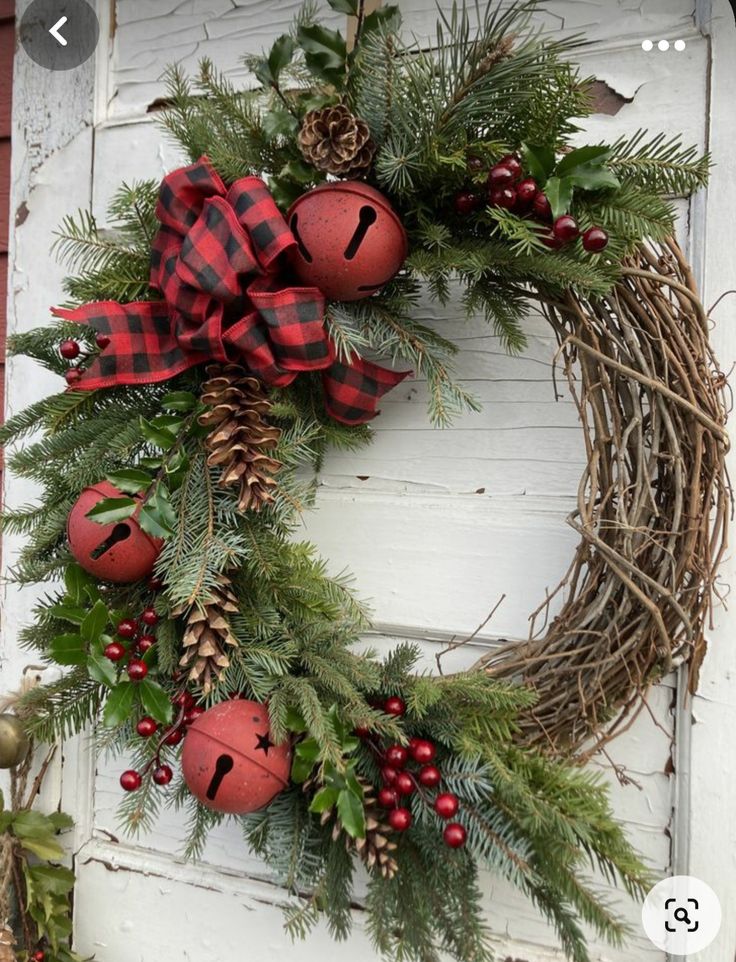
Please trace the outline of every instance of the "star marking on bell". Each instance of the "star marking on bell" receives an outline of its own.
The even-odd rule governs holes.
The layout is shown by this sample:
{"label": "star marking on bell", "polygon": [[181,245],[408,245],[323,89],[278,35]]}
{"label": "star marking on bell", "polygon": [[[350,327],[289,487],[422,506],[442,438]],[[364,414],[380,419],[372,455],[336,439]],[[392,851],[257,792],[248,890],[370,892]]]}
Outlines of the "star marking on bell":
{"label": "star marking on bell", "polygon": [[269,748],[273,747],[273,744],[270,740],[268,733],[264,734],[257,734],[257,742],[255,750],[262,750],[267,756],[268,754]]}

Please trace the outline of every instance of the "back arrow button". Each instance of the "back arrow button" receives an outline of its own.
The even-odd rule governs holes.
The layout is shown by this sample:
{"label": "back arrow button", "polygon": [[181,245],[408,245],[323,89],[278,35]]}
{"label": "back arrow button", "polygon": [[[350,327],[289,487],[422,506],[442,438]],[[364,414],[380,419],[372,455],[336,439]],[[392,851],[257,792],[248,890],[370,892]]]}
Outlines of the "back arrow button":
{"label": "back arrow button", "polygon": [[59,30],[68,22],[68,17],[63,16],[50,28],[49,33],[56,39],[58,43],[65,47],[68,45],[67,39],[63,37]]}

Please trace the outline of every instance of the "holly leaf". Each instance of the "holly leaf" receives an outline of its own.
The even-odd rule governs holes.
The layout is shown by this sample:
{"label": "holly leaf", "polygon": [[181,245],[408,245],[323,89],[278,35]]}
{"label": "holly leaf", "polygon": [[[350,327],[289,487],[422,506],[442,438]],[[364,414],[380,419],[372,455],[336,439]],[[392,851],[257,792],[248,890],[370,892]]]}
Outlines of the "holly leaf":
{"label": "holly leaf", "polygon": [[328,0],[329,6],[334,10],[338,12],[353,16],[357,16],[358,12],[358,0]]}
{"label": "holly leaf", "polygon": [[98,641],[108,623],[109,617],[109,613],[105,604],[99,599],[86,616],[83,621],[80,627],[80,634],[83,640],[90,644],[92,644]]}
{"label": "holly leaf", "polygon": [[401,25],[401,13],[399,7],[395,5],[389,5],[384,7],[380,7],[368,15],[363,22],[362,36],[371,31],[373,31],[385,26],[391,31],[396,32]]}
{"label": "holly leaf", "polygon": [[551,205],[553,218],[556,219],[569,211],[573,195],[573,185],[569,177],[561,178],[555,176],[549,179],[545,187],[545,193]]}
{"label": "holly leaf", "polygon": [[131,498],[127,497],[123,498],[106,498],[97,503],[85,516],[99,524],[108,524],[117,523],[127,519],[133,514],[138,506],[138,502]]}
{"label": "holly leaf", "polygon": [[339,792],[337,803],[337,809],[340,820],[346,832],[353,838],[365,838],[365,814],[362,802],[352,791],[345,789]]}
{"label": "holly leaf", "polygon": [[107,699],[103,713],[103,724],[108,727],[115,727],[122,724],[130,716],[135,698],[135,685],[131,682],[122,682],[112,689]]}
{"label": "holly leaf", "polygon": [[291,137],[295,135],[298,129],[299,123],[297,119],[289,111],[284,108],[274,108],[267,112],[263,117],[262,124],[264,133],[270,142],[280,136],[287,137]]}
{"label": "holly leaf", "polygon": [[187,412],[193,410],[197,404],[197,398],[193,393],[185,391],[177,391],[165,395],[161,402],[162,407],[168,410],[183,412]]}
{"label": "holly leaf", "polygon": [[100,650],[93,650],[87,659],[87,671],[91,678],[103,685],[112,688],[117,684],[117,673],[114,665]]}
{"label": "holly leaf", "polygon": [[308,728],[301,714],[294,707],[289,707],[286,712],[285,721],[285,727],[289,730],[296,733],[301,733],[306,732]]}
{"label": "holly leaf", "polygon": [[272,46],[267,59],[268,66],[271,76],[275,82],[278,82],[279,76],[283,69],[290,63],[293,58],[296,47],[293,37],[288,34],[283,34],[276,39]]}
{"label": "holly leaf", "polygon": [[87,649],[79,634],[62,634],[57,636],[52,640],[50,648],[50,654],[54,661],[58,664],[67,666],[84,664],[87,659]]}
{"label": "holly leaf", "polygon": [[316,793],[309,807],[309,811],[320,814],[334,807],[338,801],[339,793],[337,789],[329,787],[324,787]]}
{"label": "holly leaf", "polygon": [[61,860],[64,856],[64,851],[60,844],[55,841],[51,838],[47,838],[42,840],[23,838],[21,842],[22,847],[43,860],[50,861],[56,861]]}
{"label": "holly leaf", "polygon": [[73,889],[75,882],[75,877],[73,872],[62,866],[36,865],[29,867],[29,874],[34,884],[39,890],[47,892],[53,895],[62,896],[66,895]]}
{"label": "holly leaf", "polygon": [[76,563],[72,563],[66,566],[64,577],[66,591],[72,601],[76,604],[80,604],[84,599],[84,592],[86,587],[93,583],[93,578]]}
{"label": "holly leaf", "polygon": [[57,619],[67,621],[76,625],[80,625],[84,619],[87,613],[85,609],[64,604],[52,605],[47,612]]}
{"label": "holly leaf", "polygon": [[540,187],[544,185],[554,170],[556,160],[554,151],[550,147],[523,144],[521,148],[525,168],[529,175],[535,179]]}
{"label": "holly leaf", "polygon": [[609,147],[602,145],[595,145],[593,146],[585,146],[571,151],[562,157],[558,163],[555,171],[558,176],[562,177],[570,173],[580,165],[601,164],[610,157],[612,152]]}
{"label": "holly leaf", "polygon": [[166,538],[173,535],[177,520],[176,514],[171,504],[168,491],[163,484],[159,484],[156,489],[141,508],[139,519],[140,526],[146,533],[158,538]]}
{"label": "holly leaf", "polygon": [[56,831],[68,830],[74,827],[74,821],[72,817],[65,813],[61,812],[53,812],[46,816]]}
{"label": "holly leaf", "polygon": [[607,167],[597,164],[591,164],[577,166],[567,177],[573,185],[585,190],[593,190],[617,188],[621,186],[619,178]]}
{"label": "holly leaf", "polygon": [[304,52],[306,65],[315,76],[339,88],[344,86],[347,51],[345,39],[339,31],[330,30],[318,24],[308,24],[299,27],[297,35],[298,41]]}
{"label": "holly leaf", "polygon": [[145,439],[154,446],[163,450],[169,450],[176,441],[176,436],[167,427],[158,425],[153,422],[141,417],[140,422],[141,431]]}
{"label": "holly leaf", "polygon": [[172,720],[173,712],[170,697],[160,685],[147,677],[138,685],[144,710],[159,723],[167,724]]}
{"label": "holly leaf", "polygon": [[132,469],[125,469],[105,475],[107,480],[122,491],[131,494],[135,494],[147,488],[151,483],[151,476],[147,473],[138,469],[130,468]]}

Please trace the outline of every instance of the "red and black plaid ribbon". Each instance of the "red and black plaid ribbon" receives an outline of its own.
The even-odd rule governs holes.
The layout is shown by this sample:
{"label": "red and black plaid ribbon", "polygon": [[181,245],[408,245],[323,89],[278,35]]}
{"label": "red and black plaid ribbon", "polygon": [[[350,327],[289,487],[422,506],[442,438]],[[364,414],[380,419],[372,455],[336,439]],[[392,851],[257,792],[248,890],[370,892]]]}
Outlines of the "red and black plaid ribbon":
{"label": "red and black plaid ribbon", "polygon": [[324,297],[316,287],[283,286],[280,280],[282,254],[297,243],[262,179],[250,175],[227,188],[205,156],[196,163],[168,174],[161,186],[156,216],[162,225],[153,243],[150,283],[162,293],[164,301],[128,303],[96,302],[71,310],[55,309],[55,316],[87,324],[110,340],[74,387],[83,390],[163,381],[194,365],[214,360],[240,363],[269,385],[286,386],[301,372],[322,370],[326,409],[333,418],[347,424],[363,423],[375,416],[379,399],[406,376],[356,357],[348,364],[339,362],[324,325]]}

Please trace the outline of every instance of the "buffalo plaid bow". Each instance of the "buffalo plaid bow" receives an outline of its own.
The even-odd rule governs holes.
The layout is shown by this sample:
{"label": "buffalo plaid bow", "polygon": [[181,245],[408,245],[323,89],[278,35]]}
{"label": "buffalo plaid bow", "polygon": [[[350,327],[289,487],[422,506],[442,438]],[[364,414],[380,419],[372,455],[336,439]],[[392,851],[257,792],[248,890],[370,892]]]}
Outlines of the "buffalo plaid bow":
{"label": "buffalo plaid bow", "polygon": [[301,372],[322,370],[326,409],[333,418],[347,424],[363,423],[375,416],[378,399],[406,376],[355,357],[348,365],[339,361],[324,326],[324,297],[316,287],[281,286],[280,279],[281,256],[297,243],[263,181],[250,175],[227,187],[204,156],[197,163],[170,173],[162,183],[156,215],[161,225],[153,244],[150,283],[162,293],[165,300],[124,304],[113,302],[90,303],[73,310],[55,309],[60,318],[87,324],[110,340],[74,387],[84,389],[151,383],[168,379],[188,368],[207,361],[239,362],[269,385],[286,386]]}

